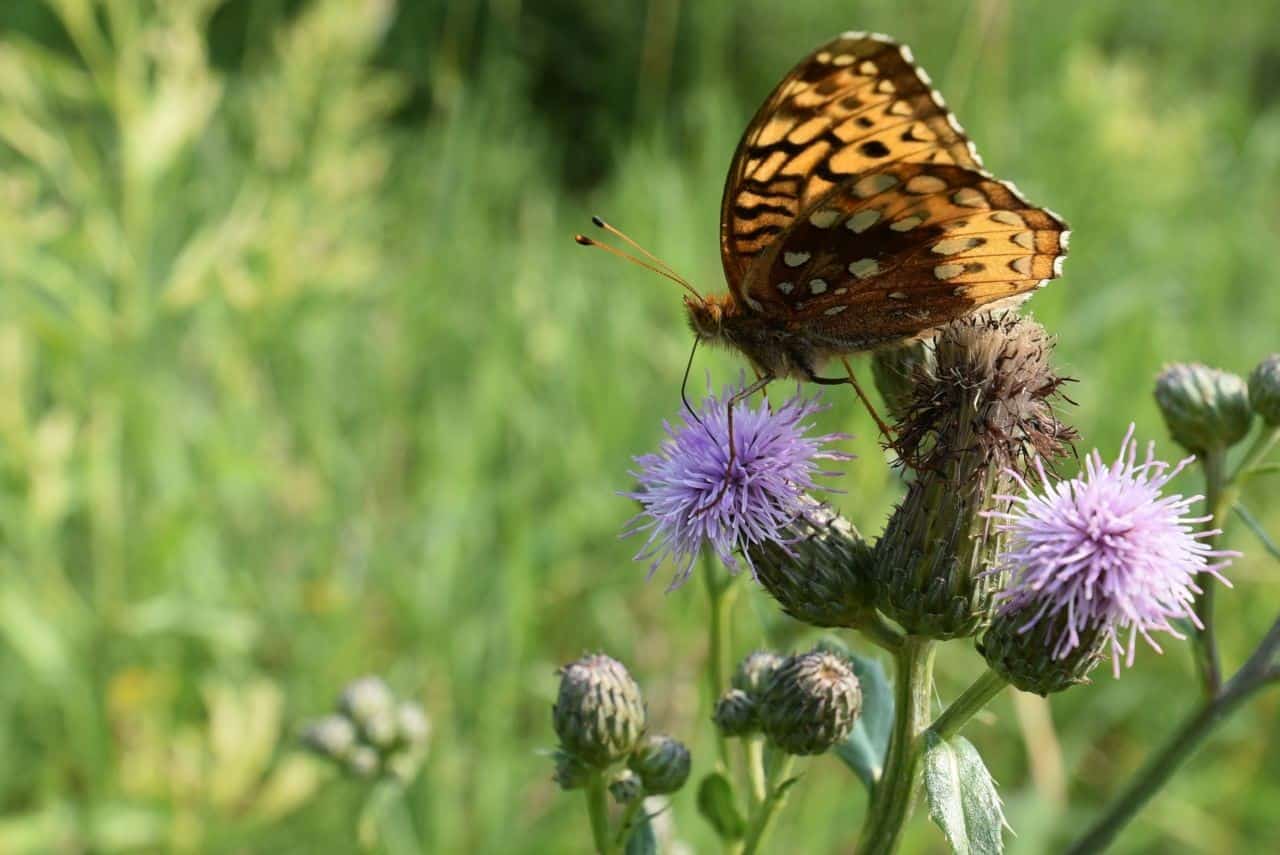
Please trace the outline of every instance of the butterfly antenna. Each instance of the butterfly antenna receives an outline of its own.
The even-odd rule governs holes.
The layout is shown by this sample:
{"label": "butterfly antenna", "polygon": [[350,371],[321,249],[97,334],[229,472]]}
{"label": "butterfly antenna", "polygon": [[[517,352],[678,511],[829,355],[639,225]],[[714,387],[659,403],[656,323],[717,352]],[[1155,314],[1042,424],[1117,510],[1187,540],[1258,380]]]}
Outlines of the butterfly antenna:
{"label": "butterfly antenna", "polygon": [[638,257],[612,246],[593,239],[582,234],[576,234],[574,239],[579,244],[585,246],[594,246],[605,250],[621,258],[667,278],[681,286],[701,302],[705,298],[685,279],[675,272],[664,262],[646,250],[629,237],[597,216],[592,216],[593,224],[618,237],[640,252],[645,258]]}

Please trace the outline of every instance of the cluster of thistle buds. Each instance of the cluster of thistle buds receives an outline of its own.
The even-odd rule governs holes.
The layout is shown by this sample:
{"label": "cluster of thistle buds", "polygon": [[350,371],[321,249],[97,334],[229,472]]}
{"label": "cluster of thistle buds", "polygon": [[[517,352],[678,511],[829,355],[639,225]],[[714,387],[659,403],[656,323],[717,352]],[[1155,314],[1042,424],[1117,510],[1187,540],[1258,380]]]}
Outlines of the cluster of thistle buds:
{"label": "cluster of thistle buds", "polygon": [[351,681],[339,695],[336,712],[309,723],[302,735],[303,744],[314,753],[331,761],[348,774],[363,778],[388,777],[407,783],[415,777],[425,757],[430,728],[428,720],[421,706],[413,702],[398,700],[384,681],[376,676],[364,676]]}
{"label": "cluster of thistle buds", "polygon": [[1239,375],[1200,364],[1177,363],[1167,366],[1156,380],[1155,398],[1172,437],[1187,450],[1201,457],[1221,454],[1247,436],[1256,414],[1268,428],[1280,425],[1280,354],[1272,354],[1257,365],[1247,380]]}
{"label": "cluster of thistle buds", "polygon": [[646,708],[640,687],[621,663],[604,654],[590,654],[561,668],[558,697],[552,709],[553,725],[560,742],[555,752],[554,780],[563,790],[583,789],[596,774],[608,782],[609,790],[619,804],[630,804],[649,796],[676,793],[687,781],[691,768],[690,753],[684,744],[669,736],[647,732]]}
{"label": "cluster of thistle buds", "polygon": [[861,691],[857,677],[846,659],[834,651],[819,647],[809,652],[786,657],[767,651],[757,651],[746,657],[737,667],[729,690],[718,699],[713,716],[714,724],[727,737],[750,738],[761,734],[778,750],[791,755],[815,755],[823,753],[848,738],[861,712]]}

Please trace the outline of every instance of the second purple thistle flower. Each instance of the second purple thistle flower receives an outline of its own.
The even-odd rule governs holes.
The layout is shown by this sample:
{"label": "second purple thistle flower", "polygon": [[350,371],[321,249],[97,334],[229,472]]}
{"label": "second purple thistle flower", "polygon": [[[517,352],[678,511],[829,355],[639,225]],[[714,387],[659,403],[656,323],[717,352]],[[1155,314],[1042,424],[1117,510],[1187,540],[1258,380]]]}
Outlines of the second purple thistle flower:
{"label": "second purple thistle flower", "polygon": [[1086,457],[1084,474],[1054,484],[1039,465],[1040,488],[1019,479],[1024,495],[1006,497],[1014,503],[1009,513],[991,513],[1011,536],[1010,546],[1000,557],[998,570],[1011,571],[1011,583],[1000,595],[1000,613],[1024,621],[1019,631],[1026,632],[1042,621],[1050,621],[1057,632],[1051,655],[1060,660],[1081,644],[1086,632],[1100,631],[1112,647],[1113,669],[1118,674],[1122,660],[1132,666],[1138,636],[1160,652],[1152,632],[1161,631],[1182,638],[1172,621],[1182,618],[1199,625],[1193,609],[1198,575],[1206,573],[1229,585],[1220,572],[1237,553],[1214,550],[1204,539],[1218,532],[1197,530],[1209,518],[1190,516],[1190,509],[1200,496],[1162,495],[1164,488],[1194,457],[1173,466],[1155,459],[1153,446],[1149,446],[1145,460],[1139,463],[1131,426],[1115,462],[1107,465],[1096,450]]}
{"label": "second purple thistle flower", "polygon": [[735,410],[733,436],[737,459],[727,473],[729,484],[723,491],[729,457],[727,402],[736,389],[730,388],[719,396],[707,396],[695,417],[685,413],[680,424],[664,423],[667,437],[656,453],[636,457],[638,490],[622,494],[640,502],[643,510],[631,520],[623,536],[647,532],[648,538],[636,558],[650,562],[650,574],[669,556],[677,565],[671,588],[682,584],[691,574],[694,561],[704,545],[709,546],[732,572],[739,569],[736,553],[767,540],[785,544],[784,528],[803,513],[802,497],[817,486],[815,478],[840,474],[824,469],[819,460],[848,460],[853,456],[827,447],[831,442],[849,438],[844,434],[811,435],[813,414],[825,409],[817,397],[807,398],[797,394],[781,405],[739,403]]}

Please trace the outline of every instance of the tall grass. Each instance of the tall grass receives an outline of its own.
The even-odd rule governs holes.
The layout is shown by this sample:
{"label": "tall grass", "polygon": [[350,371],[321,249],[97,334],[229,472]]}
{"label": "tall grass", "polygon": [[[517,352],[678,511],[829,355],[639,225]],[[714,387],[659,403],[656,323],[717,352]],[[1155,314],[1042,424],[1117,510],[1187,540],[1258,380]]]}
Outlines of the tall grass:
{"label": "tall grass", "polygon": [[[54,1],[65,49],[10,31],[0,42],[0,850],[350,850],[363,787],[331,779],[292,749],[298,721],[323,709],[347,677],[378,670],[433,717],[432,753],[408,800],[412,819],[430,851],[574,851],[584,840],[576,805],[556,797],[546,756],[554,665],[602,648],[632,665],[663,728],[691,738],[697,765],[710,762],[707,713],[697,692],[705,610],[695,587],[665,596],[619,544],[629,455],[651,448],[674,409],[688,341],[674,288],[576,249],[568,237],[598,208],[700,284],[717,285],[716,210],[728,154],[755,102],[802,51],[850,26],[886,30],[911,43],[998,173],[1064,214],[1076,229],[1066,278],[1036,296],[1030,307],[1058,336],[1086,444],[1114,447],[1132,419],[1142,436],[1163,439],[1148,387],[1164,359],[1201,359],[1242,371],[1277,344],[1280,290],[1274,264],[1280,141],[1272,68],[1280,45],[1264,3],[1221,2],[1212,10],[1152,3],[867,3],[835,11],[825,4],[653,4],[614,14],[571,2],[530,9],[458,1],[395,9],[385,0],[312,0],[288,18],[261,16],[257,50],[229,69],[210,63],[205,38],[218,3]],[[1125,676],[1054,698],[1055,733],[1005,699],[972,730],[1008,800],[1016,851],[1046,851],[1091,813],[1172,723],[1168,686],[1192,679],[1187,651],[1176,647]],[[1277,700],[1262,696],[1143,815],[1116,850],[1251,851],[1269,842],[1280,785],[1280,749],[1267,742]],[[813,852],[849,845],[862,799],[836,764],[815,764],[795,791],[779,838]],[[1227,656],[1238,656],[1276,608],[1275,567],[1240,533],[1236,591],[1220,597]],[[856,431],[855,489],[837,501],[864,528],[877,531],[898,490],[855,403],[838,395],[829,426]],[[547,46],[602,76],[609,124],[527,95],[545,75]],[[738,611],[737,648],[796,640],[797,629],[756,593]],[[647,69],[572,52],[577,15]],[[384,47],[413,41],[393,25],[427,17],[432,48],[417,65],[389,62]],[[603,183],[571,193],[565,154],[586,133]],[[978,665],[961,650],[939,663],[941,689],[954,695]],[[682,793],[672,832],[702,851],[712,844]],[[700,355],[695,377],[736,378],[736,361]],[[920,820],[909,835],[910,851],[937,851],[937,834]],[[1277,490],[1259,483],[1248,500],[1264,509]],[[424,85],[430,110],[402,112]]]}

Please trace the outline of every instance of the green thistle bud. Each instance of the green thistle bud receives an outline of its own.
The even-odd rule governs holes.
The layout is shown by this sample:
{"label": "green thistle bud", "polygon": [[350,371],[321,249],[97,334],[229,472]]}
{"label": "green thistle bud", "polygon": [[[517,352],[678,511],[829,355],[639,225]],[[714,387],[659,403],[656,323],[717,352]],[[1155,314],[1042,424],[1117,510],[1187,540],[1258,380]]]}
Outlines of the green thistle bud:
{"label": "green thistle bud", "polygon": [[987,512],[1008,506],[1000,497],[1011,489],[1010,469],[1023,469],[1037,456],[1051,457],[1064,453],[1075,433],[1055,419],[1052,402],[1064,380],[1051,371],[1052,342],[1039,324],[1012,314],[967,317],[945,327],[932,345],[934,360],[930,369],[917,372],[911,403],[898,427],[896,447],[904,464],[915,471],[907,493],[875,547],[873,573],[880,608],[910,634],[939,639],[969,636],[981,631],[991,619],[995,595],[1007,581],[1004,574],[987,574],[1005,539]]}
{"label": "green thistle bud", "polygon": [[614,775],[609,784],[609,790],[616,802],[621,805],[625,805],[643,797],[645,791],[644,786],[639,776],[629,769],[622,769]]}
{"label": "green thistle bud", "polygon": [[623,665],[605,654],[588,655],[560,669],[561,679],[557,701],[553,707],[553,725],[563,748],[595,767],[602,768],[627,756],[635,746],[645,727],[645,708],[639,687]]}
{"label": "green thistle bud", "polygon": [[921,341],[904,345],[878,349],[872,353],[872,366],[874,382],[884,401],[891,418],[901,420],[910,409],[917,377],[933,370],[933,350]]}
{"label": "green thistle bud", "polygon": [[1252,415],[1247,384],[1237,375],[1198,364],[1174,364],[1166,367],[1156,379],[1155,398],[1172,438],[1189,451],[1199,455],[1223,451],[1241,440],[1249,431]]}
{"label": "green thistle bud", "polygon": [[378,747],[387,747],[395,742],[397,727],[395,698],[386,683],[378,676],[364,676],[351,682],[343,689],[338,702],[339,711],[348,717],[359,729],[365,740]]}
{"label": "green thistle bud", "polygon": [[691,768],[691,758],[688,749],[676,739],[663,735],[650,735],[643,739],[628,759],[628,767],[638,775],[646,793],[657,795],[673,793],[680,789],[688,779]]}
{"label": "green thistle bud", "polygon": [[1249,401],[1252,408],[1263,420],[1270,427],[1280,426],[1280,354],[1272,354],[1257,365],[1249,377],[1248,386]]}
{"label": "green thistle bud", "polygon": [[344,760],[356,745],[357,739],[356,728],[349,719],[341,715],[330,715],[313,722],[304,730],[301,739],[304,745],[316,754],[331,759]]}
{"label": "green thistle bud", "polygon": [[861,712],[861,692],[857,678],[844,659],[827,651],[816,650],[809,653],[791,657],[775,672],[758,707],[762,727],[766,735],[779,749],[794,755],[821,754],[847,737]]}
{"label": "green thistle bud", "polygon": [[397,740],[398,744],[414,747],[419,746],[426,742],[430,731],[430,725],[425,713],[420,705],[412,702],[403,702],[397,707],[396,720]]}
{"label": "green thistle bud", "polygon": [[376,750],[370,746],[361,744],[353,748],[346,759],[348,771],[356,776],[365,778],[374,776],[379,771],[381,758]]}
{"label": "green thistle bud", "polygon": [[554,764],[553,781],[565,791],[569,791],[584,788],[593,770],[591,766],[575,756],[562,750],[557,750],[554,754]]}
{"label": "green thistle bud", "polygon": [[713,715],[713,722],[725,737],[738,737],[750,734],[758,730],[756,704],[750,695],[740,689],[731,689],[718,699]]}
{"label": "green thistle bud", "polygon": [[785,663],[787,658],[768,650],[760,650],[750,654],[740,662],[731,678],[731,686],[743,692],[754,700],[759,699],[777,669]]}
{"label": "green thistle bud", "polygon": [[1056,620],[1047,615],[1024,632],[1020,631],[1031,618],[1031,614],[1020,612],[997,615],[976,647],[991,668],[1020,690],[1046,696],[1078,684],[1090,682],[1087,676],[1101,660],[1105,652],[1107,638],[1102,631],[1089,630],[1081,638],[1080,644],[1061,658],[1053,658],[1053,648],[1064,635],[1065,609]]}
{"label": "green thistle bud", "polygon": [[871,569],[872,551],[852,525],[829,507],[810,499],[805,501],[805,512],[788,525],[783,532],[785,543],[772,540],[753,545],[749,551],[756,578],[790,617],[817,627],[856,627],[872,607]]}

